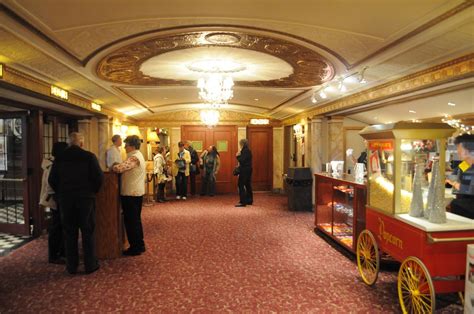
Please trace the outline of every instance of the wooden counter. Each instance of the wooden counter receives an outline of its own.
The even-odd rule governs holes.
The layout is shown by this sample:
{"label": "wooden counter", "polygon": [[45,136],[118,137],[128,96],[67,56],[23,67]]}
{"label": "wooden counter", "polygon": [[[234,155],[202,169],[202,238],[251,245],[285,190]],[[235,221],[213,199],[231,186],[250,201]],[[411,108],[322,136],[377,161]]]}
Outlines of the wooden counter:
{"label": "wooden counter", "polygon": [[355,253],[357,238],[360,233],[365,227],[365,207],[367,198],[366,187],[365,183],[356,182],[352,176],[348,175],[344,175],[340,177],[335,177],[326,173],[314,174],[315,178],[315,226],[317,230],[327,235],[346,248]]}
{"label": "wooden counter", "polygon": [[123,227],[119,193],[119,177],[117,174],[110,172],[105,172],[103,185],[96,197],[96,225],[95,229],[96,239],[96,252],[99,259],[111,259],[120,257],[122,255],[123,245]]}

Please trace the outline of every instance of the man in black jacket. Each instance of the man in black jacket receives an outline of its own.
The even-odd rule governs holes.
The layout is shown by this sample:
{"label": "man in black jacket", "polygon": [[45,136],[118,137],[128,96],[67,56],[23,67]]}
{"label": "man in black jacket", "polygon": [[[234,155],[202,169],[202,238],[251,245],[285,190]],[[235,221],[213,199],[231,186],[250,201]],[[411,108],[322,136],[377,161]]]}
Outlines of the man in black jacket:
{"label": "man in black jacket", "polygon": [[239,142],[240,147],[240,151],[236,155],[237,159],[239,163],[239,169],[240,171],[238,180],[238,184],[240,201],[235,207],[244,207],[247,205],[253,205],[253,196],[251,184],[252,168],[252,153],[248,147],[248,143],[247,139],[241,139]]}
{"label": "man in black jacket", "polygon": [[103,181],[103,173],[96,157],[93,153],[86,151],[82,149],[84,138],[82,134],[74,132],[69,135],[69,146],[54,163],[49,178],[49,183],[57,195],[61,211],[61,216],[65,237],[66,261],[66,270],[71,274],[76,274],[79,262],[78,247],[78,230],[81,229],[85,269],[86,273],[91,273],[99,269],[99,265],[95,252],[95,238],[94,234],[95,224],[95,195],[99,190]]}

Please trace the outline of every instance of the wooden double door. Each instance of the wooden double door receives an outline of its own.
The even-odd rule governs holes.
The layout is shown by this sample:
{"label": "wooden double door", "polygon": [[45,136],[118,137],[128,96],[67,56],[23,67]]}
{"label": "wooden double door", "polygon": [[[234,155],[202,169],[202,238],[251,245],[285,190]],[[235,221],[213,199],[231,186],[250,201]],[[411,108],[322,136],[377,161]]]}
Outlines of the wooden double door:
{"label": "wooden double door", "polygon": [[249,143],[249,147],[252,153],[252,165],[253,169],[252,180],[252,187],[254,191],[271,191],[273,186],[273,129],[269,126],[247,126],[247,138]]}
{"label": "wooden double door", "polygon": [[[233,176],[232,172],[237,163],[236,157],[235,156],[238,150],[237,133],[237,126],[217,126],[212,128],[208,128],[204,126],[182,126],[181,132],[182,134],[182,140],[187,140],[192,142],[193,148],[197,150],[199,155],[211,145],[215,145],[217,148],[220,155],[220,169],[216,178],[216,193],[222,194],[229,193],[237,193],[237,177]],[[199,174],[196,178],[196,185],[197,193],[200,193],[201,189],[201,177]]]}

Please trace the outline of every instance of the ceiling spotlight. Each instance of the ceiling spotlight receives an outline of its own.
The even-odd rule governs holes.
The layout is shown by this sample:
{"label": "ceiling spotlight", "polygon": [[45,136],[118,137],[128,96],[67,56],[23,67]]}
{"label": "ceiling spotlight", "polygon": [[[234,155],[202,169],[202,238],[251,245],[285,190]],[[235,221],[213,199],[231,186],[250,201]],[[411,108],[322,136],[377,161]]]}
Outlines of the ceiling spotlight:
{"label": "ceiling spotlight", "polygon": [[413,113],[413,114],[417,112],[413,110],[409,110],[409,113]]}
{"label": "ceiling spotlight", "polygon": [[259,101],[259,99],[258,98],[254,98],[255,101]]}
{"label": "ceiling spotlight", "polygon": [[322,99],[326,99],[327,97],[327,95],[324,91],[323,89],[319,94],[319,95]]}
{"label": "ceiling spotlight", "polygon": [[315,96],[314,92],[311,98],[311,102],[314,104],[317,103],[316,94]]}
{"label": "ceiling spotlight", "polygon": [[456,104],[451,102],[448,102],[448,106],[456,106]]}

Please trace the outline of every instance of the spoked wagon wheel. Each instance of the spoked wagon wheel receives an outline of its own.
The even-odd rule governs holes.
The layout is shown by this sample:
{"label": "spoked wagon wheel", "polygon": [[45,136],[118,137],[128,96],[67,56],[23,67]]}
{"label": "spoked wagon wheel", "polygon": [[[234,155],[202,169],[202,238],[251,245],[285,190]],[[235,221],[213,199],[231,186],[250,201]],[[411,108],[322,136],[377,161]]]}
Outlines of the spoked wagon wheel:
{"label": "spoked wagon wheel", "polygon": [[404,260],[400,268],[398,276],[398,290],[399,300],[403,313],[433,313],[435,309],[435,293],[433,283],[426,267],[417,257],[409,257]]}
{"label": "spoked wagon wheel", "polygon": [[364,282],[368,285],[373,285],[376,281],[378,276],[380,264],[378,246],[372,233],[367,230],[363,230],[360,234],[357,241],[357,251],[356,249],[358,269],[361,276]]}

